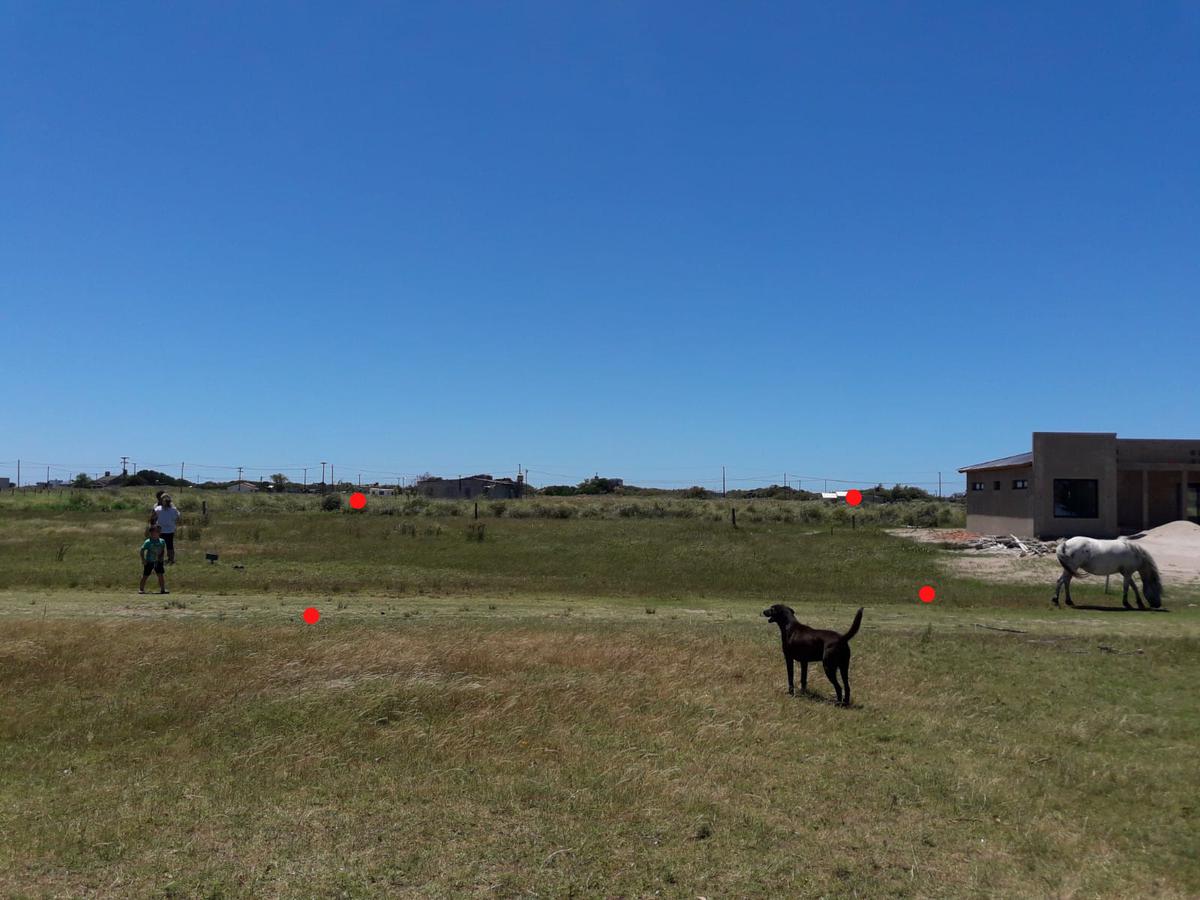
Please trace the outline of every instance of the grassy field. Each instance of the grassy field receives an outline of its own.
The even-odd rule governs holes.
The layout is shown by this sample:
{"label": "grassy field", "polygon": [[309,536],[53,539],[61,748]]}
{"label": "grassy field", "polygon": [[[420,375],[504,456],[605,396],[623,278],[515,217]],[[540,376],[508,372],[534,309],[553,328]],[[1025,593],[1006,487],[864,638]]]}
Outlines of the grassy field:
{"label": "grassy field", "polygon": [[[766,515],[732,530],[724,515],[491,517],[479,542],[462,514],[356,516],[305,509],[215,508],[198,541],[184,539],[169,598],[135,595],[141,507],[72,510],[28,503],[0,509],[0,894],[7,896],[955,896],[1191,897],[1200,894],[1197,746],[1200,742],[1200,597],[1170,591],[1165,614],[1049,610],[1047,587],[982,584],[948,574],[940,552],[867,529],[833,528]],[[757,614],[777,599],[794,605],[804,620],[845,629],[858,605],[867,606],[851,672],[856,706],[837,709],[822,676],[809,681],[813,696],[788,698],[776,631]],[[1076,601],[1104,602],[1101,586],[1081,586]],[[914,600],[922,583],[938,587],[935,604]],[[299,620],[307,604],[323,611],[317,626]],[[201,561],[207,541],[222,554],[216,567]]]}

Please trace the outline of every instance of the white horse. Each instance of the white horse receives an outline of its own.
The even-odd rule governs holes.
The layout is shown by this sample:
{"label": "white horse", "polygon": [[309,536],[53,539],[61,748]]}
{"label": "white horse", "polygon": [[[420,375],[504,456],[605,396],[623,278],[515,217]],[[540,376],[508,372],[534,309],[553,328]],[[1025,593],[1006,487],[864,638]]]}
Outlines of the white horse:
{"label": "white horse", "polygon": [[1056,555],[1064,571],[1058,580],[1052,602],[1058,607],[1060,590],[1066,589],[1066,605],[1073,606],[1069,586],[1072,577],[1080,577],[1081,572],[1097,575],[1110,575],[1120,573],[1124,578],[1122,601],[1127,610],[1133,608],[1128,601],[1128,592],[1132,585],[1139,609],[1146,609],[1133,577],[1134,571],[1140,575],[1146,599],[1152,608],[1160,608],[1162,601],[1162,583],[1157,566],[1145,548],[1124,538],[1113,540],[1102,540],[1085,537],[1074,537],[1063,541],[1057,546]]}

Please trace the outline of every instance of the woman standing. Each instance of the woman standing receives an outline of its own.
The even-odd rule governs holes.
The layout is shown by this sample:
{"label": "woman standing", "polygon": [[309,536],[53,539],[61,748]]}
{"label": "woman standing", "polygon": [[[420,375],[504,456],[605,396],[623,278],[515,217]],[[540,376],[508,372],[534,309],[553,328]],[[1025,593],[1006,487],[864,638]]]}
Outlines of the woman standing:
{"label": "woman standing", "polygon": [[161,493],[159,505],[154,508],[154,520],[160,528],[161,536],[166,543],[168,565],[173,565],[175,561],[174,537],[180,520],[179,510],[173,506],[172,498],[166,493]]}

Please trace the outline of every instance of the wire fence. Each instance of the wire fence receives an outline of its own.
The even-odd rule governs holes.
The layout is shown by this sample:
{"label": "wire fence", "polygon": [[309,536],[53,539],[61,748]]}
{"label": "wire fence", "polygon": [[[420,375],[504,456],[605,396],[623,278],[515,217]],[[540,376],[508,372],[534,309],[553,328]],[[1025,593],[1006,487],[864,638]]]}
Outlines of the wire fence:
{"label": "wire fence", "polygon": [[[522,475],[531,486],[576,485],[594,477],[621,477],[628,486],[673,490],[699,487],[712,492],[766,488],[778,486],[815,492],[870,487],[878,484],[920,487],[932,493],[950,494],[961,490],[962,477],[953,468],[907,473],[876,473],[869,477],[852,477],[846,473],[830,474],[785,471],[769,472],[740,470],[729,466],[685,467],[666,469],[645,468],[643,477],[625,477],[618,473],[547,464],[458,467],[452,470],[438,466],[390,469],[333,460],[269,465],[239,465],[181,461],[143,460],[137,457],[124,457],[107,463],[47,461],[23,459],[0,460],[0,479],[8,479],[10,487],[67,487],[81,473],[95,480],[106,475],[152,470],[196,484],[209,482],[226,483],[242,480],[263,484],[280,475],[291,483],[303,485],[339,483],[409,487],[430,474],[448,478],[464,478],[481,474],[501,477]],[[655,473],[664,477],[644,477]]]}

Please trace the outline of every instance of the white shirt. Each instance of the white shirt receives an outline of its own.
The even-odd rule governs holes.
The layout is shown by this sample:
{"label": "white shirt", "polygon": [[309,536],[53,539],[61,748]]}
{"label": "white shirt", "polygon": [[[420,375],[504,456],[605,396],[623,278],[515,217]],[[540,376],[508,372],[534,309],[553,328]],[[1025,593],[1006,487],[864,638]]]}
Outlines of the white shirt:
{"label": "white shirt", "polygon": [[161,533],[174,533],[179,515],[178,509],[174,506],[166,507],[160,505],[155,507],[155,511],[157,515],[157,523],[160,527]]}

